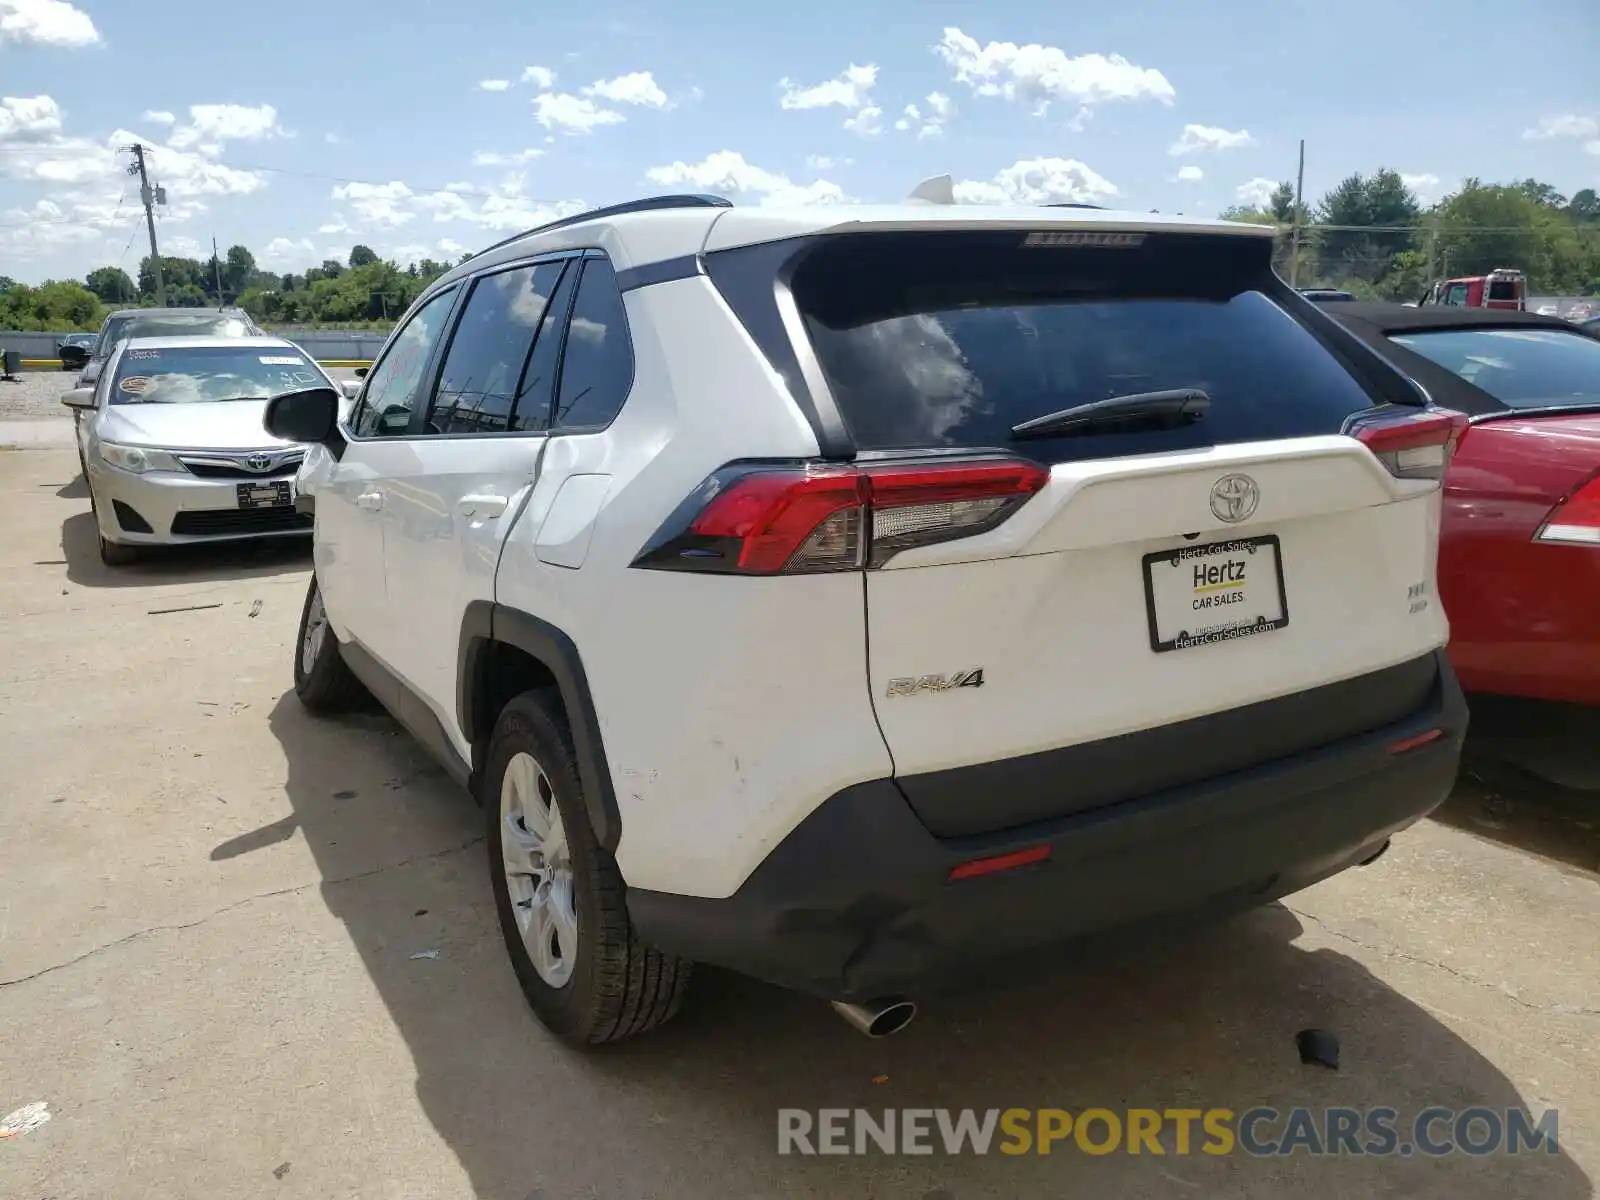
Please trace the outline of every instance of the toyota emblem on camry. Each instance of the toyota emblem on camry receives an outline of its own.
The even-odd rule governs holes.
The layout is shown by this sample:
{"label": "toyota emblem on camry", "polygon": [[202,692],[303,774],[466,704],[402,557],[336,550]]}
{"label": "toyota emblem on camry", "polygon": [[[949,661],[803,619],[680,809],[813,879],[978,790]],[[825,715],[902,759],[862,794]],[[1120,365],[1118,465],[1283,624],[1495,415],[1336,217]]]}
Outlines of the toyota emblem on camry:
{"label": "toyota emblem on camry", "polygon": [[1236,523],[1246,520],[1255,512],[1259,499],[1258,486],[1251,477],[1240,474],[1231,474],[1221,478],[1212,487],[1210,497],[1210,508],[1214,515],[1223,522]]}
{"label": "toyota emblem on camry", "polygon": [[[262,452],[256,452],[247,456],[244,461],[246,467],[252,471],[261,472],[265,471],[271,467],[273,461],[271,456]],[[1213,499],[1213,509],[1217,502]]]}

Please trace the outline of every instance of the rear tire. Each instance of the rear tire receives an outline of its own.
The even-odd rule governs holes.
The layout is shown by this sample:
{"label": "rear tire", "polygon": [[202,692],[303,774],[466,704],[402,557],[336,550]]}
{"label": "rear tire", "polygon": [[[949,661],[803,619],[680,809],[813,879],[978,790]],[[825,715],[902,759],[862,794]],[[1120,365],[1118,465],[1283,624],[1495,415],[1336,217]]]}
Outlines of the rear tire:
{"label": "rear tire", "polygon": [[318,715],[333,715],[350,711],[363,705],[369,696],[367,690],[344,661],[337,639],[328,623],[316,577],[314,573],[309,583],[295,644],[294,681],[296,695],[307,710]]}
{"label": "rear tire", "polygon": [[[599,845],[588,819],[569,726],[556,694],[548,691],[525,693],[510,702],[498,717],[479,784],[494,898],[509,956],[522,989],[539,1022],[567,1043],[582,1048],[623,1040],[659,1026],[677,1013],[689,983],[692,963],[644,945],[632,929],[625,902],[625,886],[614,858]],[[538,965],[530,950],[540,946]]]}
{"label": "rear tire", "polygon": [[99,538],[99,553],[102,563],[107,566],[117,567],[130,565],[139,560],[140,552],[135,546],[108,541],[102,534]]}

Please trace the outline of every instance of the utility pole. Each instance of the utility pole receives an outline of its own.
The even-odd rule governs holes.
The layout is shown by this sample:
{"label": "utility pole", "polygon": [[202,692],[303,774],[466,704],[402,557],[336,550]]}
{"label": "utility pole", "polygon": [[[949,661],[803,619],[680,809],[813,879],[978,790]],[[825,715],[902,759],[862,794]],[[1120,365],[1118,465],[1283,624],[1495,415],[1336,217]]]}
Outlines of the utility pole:
{"label": "utility pole", "polygon": [[147,149],[141,144],[136,143],[124,149],[133,154],[135,160],[126,173],[139,176],[140,182],[140,196],[145,212],[152,264],[156,287],[157,307],[165,307],[165,293],[162,267],[157,245],[154,217],[154,205],[157,200],[157,189],[152,188],[149,182],[145,154]]}
{"label": "utility pole", "polygon": [[1290,269],[1290,287],[1296,286],[1298,273],[1300,240],[1303,206],[1303,184],[1305,149],[1305,143],[1302,138],[1299,143],[1299,162],[1295,195],[1295,204],[1293,218]]}
{"label": "utility pole", "polygon": [[225,301],[216,240],[214,234],[212,238],[213,246],[213,258],[219,310],[225,307]]}

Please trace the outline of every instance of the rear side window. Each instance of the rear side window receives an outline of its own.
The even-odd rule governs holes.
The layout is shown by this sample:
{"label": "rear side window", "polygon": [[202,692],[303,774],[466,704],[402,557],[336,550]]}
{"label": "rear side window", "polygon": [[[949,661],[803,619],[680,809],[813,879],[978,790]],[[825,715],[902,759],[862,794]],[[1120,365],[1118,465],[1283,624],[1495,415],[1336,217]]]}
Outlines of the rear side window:
{"label": "rear side window", "polygon": [[[506,432],[523,398],[525,370],[535,339],[565,264],[558,262],[522,267],[486,276],[475,283],[451,338],[425,431],[440,434]],[[523,427],[542,428],[542,421]]]}
{"label": "rear side window", "polygon": [[1137,393],[1196,387],[1211,397],[1211,411],[1193,425],[1030,439],[1025,453],[1053,462],[1337,432],[1350,414],[1372,405],[1366,392],[1329,351],[1261,290],[1270,283],[1269,245],[1254,238],[1152,237],[1134,248],[1030,247],[1021,233],[844,235],[815,251],[796,271],[793,290],[824,373],[858,448],[868,450],[1002,447],[1013,441],[1012,426],[1070,407]]}
{"label": "rear side window", "polygon": [[585,263],[567,327],[554,429],[573,431],[608,426],[621,409],[632,386],[634,363],[622,296],[611,264],[603,259],[587,259]]}
{"label": "rear side window", "polygon": [[1513,409],[1600,405],[1600,341],[1582,333],[1551,329],[1508,329],[1474,328],[1393,334],[1390,340],[1450,371]]}

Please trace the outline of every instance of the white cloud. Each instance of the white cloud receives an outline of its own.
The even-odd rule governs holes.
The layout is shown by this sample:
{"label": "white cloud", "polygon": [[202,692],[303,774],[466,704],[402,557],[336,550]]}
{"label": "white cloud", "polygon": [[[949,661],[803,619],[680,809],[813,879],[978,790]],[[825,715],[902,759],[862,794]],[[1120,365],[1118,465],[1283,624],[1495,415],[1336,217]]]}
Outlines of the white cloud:
{"label": "white cloud", "polygon": [[29,256],[63,246],[87,245],[116,229],[119,243],[140,217],[136,193],[125,171],[130,158],[121,149],[134,141],[144,143],[153,181],[164,187],[168,200],[157,212],[164,227],[182,223],[206,211],[209,197],[248,195],[267,186],[264,174],[223,165],[215,160],[221,138],[248,131],[224,112],[232,106],[197,106],[202,141],[182,146],[174,135],[167,143],[119,127],[100,140],[68,133],[62,110],[50,96],[0,99],[0,177],[49,187],[48,194],[29,208],[12,211],[22,221],[39,223],[35,231],[13,232],[0,240],[0,252]]}
{"label": "white cloud", "polygon": [[534,65],[525,68],[520,77],[520,82],[529,83],[538,89],[548,90],[553,88],[556,80],[556,73],[552,70],[542,66]]}
{"label": "white cloud", "polygon": [[1053,101],[1068,102],[1084,107],[1115,100],[1153,99],[1171,105],[1176,91],[1160,71],[1137,66],[1121,55],[1085,54],[1074,58],[1055,46],[993,42],[983,45],[957,27],[947,27],[933,50],[951,68],[954,78],[982,96],[999,96],[1028,105],[1036,114],[1043,115]]}
{"label": "white cloud", "polygon": [[780,107],[787,110],[810,110],[841,106],[852,113],[844,122],[844,129],[859,136],[871,137],[881,133],[883,126],[883,109],[875,103],[871,94],[877,79],[878,68],[875,64],[857,65],[852,63],[837,77],[816,85],[801,86],[786,78],[780,80]]}
{"label": "white cloud", "polygon": [[874,105],[868,105],[858,110],[844,121],[843,126],[847,131],[863,137],[871,137],[883,132],[883,109]]}
{"label": "white cloud", "polygon": [[342,215],[337,215],[318,227],[318,232],[325,235],[342,234],[354,232]]}
{"label": "white cloud", "polygon": [[649,71],[631,73],[608,80],[600,80],[582,90],[585,95],[623,104],[659,108],[668,108],[668,99]]}
{"label": "white cloud", "polygon": [[914,132],[919,140],[943,136],[944,127],[955,112],[954,104],[947,95],[936,91],[927,95],[922,105],[906,104],[900,119],[896,121],[895,128],[903,132]]}
{"label": "white cloud", "polygon": [[524,165],[545,154],[543,150],[535,148],[529,148],[513,152],[480,151],[474,154],[471,160],[474,166],[491,167],[507,167]]}
{"label": "white cloud", "polygon": [[210,259],[209,248],[202,245],[200,241],[188,235],[167,235],[160,239],[159,248],[163,256]]}
{"label": "white cloud", "polygon": [[620,113],[599,107],[590,99],[566,93],[542,93],[533,99],[536,119],[547,128],[571,135],[590,134],[596,127],[622,123],[625,119]]}
{"label": "white cloud", "polygon": [[477,87],[481,90],[489,92],[502,92],[508,90],[511,86],[511,81],[504,79],[485,79],[479,81]]}
{"label": "white cloud", "polygon": [[675,162],[669,165],[649,169],[644,176],[649,183],[666,186],[689,185],[697,189],[759,197],[762,206],[791,206],[842,203],[847,199],[839,186],[828,181],[818,180],[808,184],[795,184],[784,174],[767,170],[749,163],[738,152],[723,150],[712,153],[698,163]]}
{"label": "white cloud", "polygon": [[1278,186],[1277,181],[1261,177],[1255,177],[1238,186],[1235,190],[1235,196],[1241,202],[1254,208],[1266,208]]}
{"label": "white cloud", "polygon": [[1169,147],[1168,153],[1177,156],[1206,151],[1218,151],[1256,146],[1256,141],[1247,130],[1230,131],[1219,127],[1213,127],[1196,124],[1186,124],[1178,140]]}
{"label": "white cloud", "polygon": [[172,112],[161,110],[146,110],[142,115],[141,120],[152,124],[170,126],[175,125],[177,118]]}
{"label": "white cloud", "polygon": [[32,43],[65,48],[80,48],[101,43],[100,34],[87,14],[65,0],[0,0],[0,46],[7,42]]}
{"label": "white cloud", "polygon": [[1118,194],[1118,188],[1079,160],[1042,157],[1030,160],[1021,160],[1002,170],[990,181],[963,180],[954,185],[955,198],[959,203],[978,204],[1014,204],[1032,206],[1064,202],[1095,203]]}
{"label": "white cloud", "polygon": [[347,202],[364,224],[384,229],[396,228],[414,219],[416,214],[403,205],[415,196],[411,189],[400,180],[381,184],[355,182],[335,186],[332,191],[333,198]]}
{"label": "white cloud", "polygon": [[1592,155],[1600,156],[1600,140],[1594,140],[1586,143],[1584,148],[1586,153]]}
{"label": "white cloud", "polygon": [[1202,168],[1194,165],[1185,165],[1177,171],[1177,180],[1181,182],[1197,183],[1203,181],[1204,175]]}
{"label": "white cloud", "polygon": [[1600,134],[1600,116],[1571,114],[1541,117],[1536,127],[1524,131],[1522,138],[1532,140],[1544,140],[1556,138],[1593,138]]}
{"label": "white cloud", "polygon": [[339,145],[344,143],[344,139],[338,134],[330,131],[324,134],[324,139],[327,144],[332,145]]}
{"label": "white cloud", "polygon": [[779,87],[784,90],[779,103],[783,109],[804,110],[835,106],[858,110],[870,103],[870,93],[876,82],[878,68],[873,64],[862,66],[851,64],[838,77],[810,87],[803,87],[786,78],[779,80]]}
{"label": "white cloud", "polygon": [[308,238],[294,239],[280,236],[272,239],[257,255],[257,261],[264,269],[278,273],[289,272],[300,272],[321,261],[314,244]]}
{"label": "white cloud", "polygon": [[819,155],[809,155],[805,161],[807,167],[814,170],[827,170],[839,166],[846,166],[852,163],[853,159]]}
{"label": "white cloud", "polygon": [[189,106],[190,123],[176,128],[169,139],[173,147],[183,149],[198,145],[220,147],[222,143],[232,140],[254,141],[287,135],[277,122],[277,111],[272,105],[246,106],[231,104],[204,104]]}
{"label": "white cloud", "polygon": [[1440,179],[1437,175],[1430,173],[1401,173],[1401,179],[1403,184],[1421,199],[1428,200],[1437,196]]}
{"label": "white cloud", "polygon": [[31,97],[0,97],[0,144],[15,142],[36,142],[48,139],[60,133],[63,127],[60,107],[50,95],[42,94]]}

